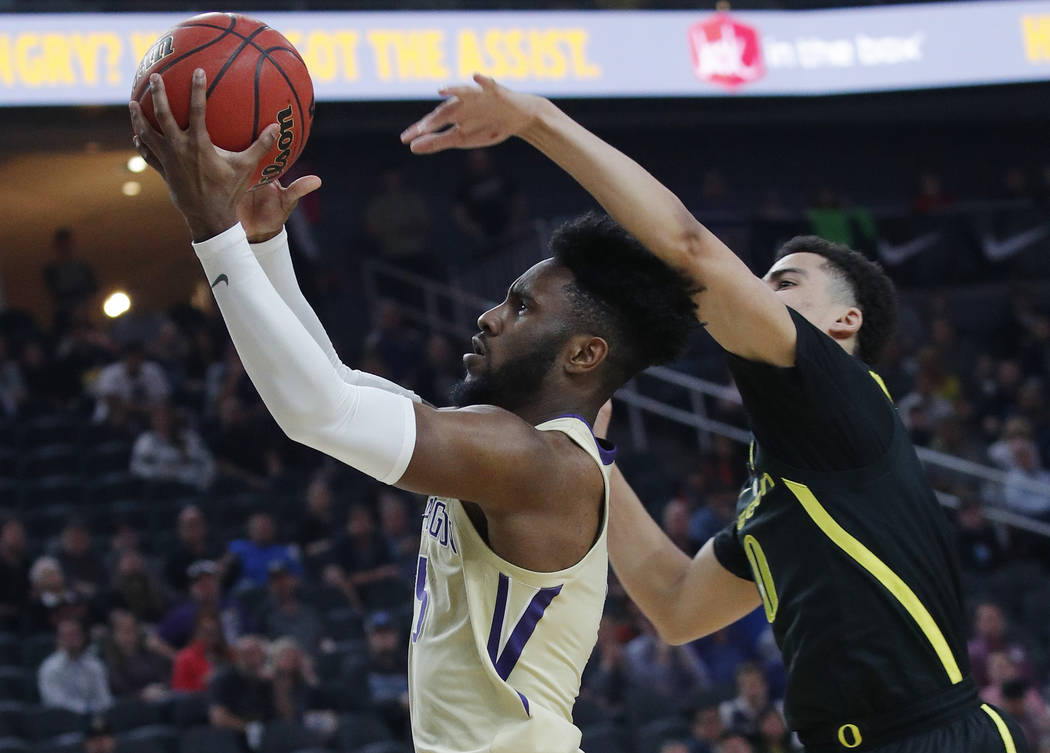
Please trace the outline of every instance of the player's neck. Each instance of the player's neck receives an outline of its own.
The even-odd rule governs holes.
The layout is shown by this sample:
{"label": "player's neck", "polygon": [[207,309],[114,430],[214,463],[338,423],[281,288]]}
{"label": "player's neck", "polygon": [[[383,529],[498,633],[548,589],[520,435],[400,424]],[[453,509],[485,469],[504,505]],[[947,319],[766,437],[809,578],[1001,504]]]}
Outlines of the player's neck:
{"label": "player's neck", "polygon": [[555,418],[572,415],[579,416],[593,426],[601,403],[593,404],[589,401],[577,399],[573,396],[567,396],[563,394],[541,395],[533,402],[514,411],[517,415],[530,424],[535,426]]}

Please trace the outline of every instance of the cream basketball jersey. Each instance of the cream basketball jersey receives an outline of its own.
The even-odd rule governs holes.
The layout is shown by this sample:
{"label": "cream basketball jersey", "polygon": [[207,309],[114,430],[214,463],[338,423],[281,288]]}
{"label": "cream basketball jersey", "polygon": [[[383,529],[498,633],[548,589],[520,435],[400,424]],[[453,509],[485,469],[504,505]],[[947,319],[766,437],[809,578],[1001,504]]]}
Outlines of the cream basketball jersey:
{"label": "cream basketball jersey", "polygon": [[595,645],[607,589],[608,555],[607,551],[608,479],[613,453],[599,446],[585,421],[572,415],[541,423],[536,429],[563,432],[590,454],[602,470],[606,486],[600,536],[578,564],[558,572],[540,573],[517,567],[492,552],[475,529],[459,500],[430,497],[424,517],[415,591],[416,596],[409,656],[409,689],[414,745],[418,753],[576,753],[582,736],[570,716],[585,666]]}

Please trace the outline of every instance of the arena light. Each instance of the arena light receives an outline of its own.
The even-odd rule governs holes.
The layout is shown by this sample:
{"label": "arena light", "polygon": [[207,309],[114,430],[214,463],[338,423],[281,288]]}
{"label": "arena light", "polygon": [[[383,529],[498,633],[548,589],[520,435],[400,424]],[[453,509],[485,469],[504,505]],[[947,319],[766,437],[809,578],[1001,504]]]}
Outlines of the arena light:
{"label": "arena light", "polygon": [[103,305],[103,310],[106,315],[111,318],[115,318],[121,316],[129,310],[131,306],[131,299],[124,291],[117,291],[108,296]]}
{"label": "arena light", "polygon": [[141,191],[141,184],[136,181],[128,181],[123,184],[121,191],[124,195],[130,197],[137,196]]}
{"label": "arena light", "polygon": [[147,167],[147,164],[144,158],[138,155],[135,155],[128,159],[127,164],[127,169],[133,173],[141,173],[145,171]]}

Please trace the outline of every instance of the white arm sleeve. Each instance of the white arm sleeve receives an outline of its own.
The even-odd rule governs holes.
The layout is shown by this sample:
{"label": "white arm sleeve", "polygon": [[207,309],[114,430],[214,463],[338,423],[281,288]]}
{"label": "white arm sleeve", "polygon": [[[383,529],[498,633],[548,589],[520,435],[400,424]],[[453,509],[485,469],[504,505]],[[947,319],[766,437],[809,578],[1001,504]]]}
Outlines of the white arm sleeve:
{"label": "white arm sleeve", "polygon": [[328,357],[274,288],[250,248],[240,223],[214,237],[193,245],[203,267],[229,331],[246,371],[272,415],[288,437],[328,454],[385,483],[394,483],[404,474],[414,450],[416,428],[413,403],[407,397],[371,387],[345,383]]}
{"label": "white arm sleeve", "polygon": [[379,376],[352,369],[341,362],[322,324],[299,287],[290,256],[287,231],[283,227],[281,233],[270,240],[250,246],[264,272],[281,298],[288,306],[324,352],[343,380],[350,384],[371,387],[402,395],[416,402],[423,402],[416,393]]}

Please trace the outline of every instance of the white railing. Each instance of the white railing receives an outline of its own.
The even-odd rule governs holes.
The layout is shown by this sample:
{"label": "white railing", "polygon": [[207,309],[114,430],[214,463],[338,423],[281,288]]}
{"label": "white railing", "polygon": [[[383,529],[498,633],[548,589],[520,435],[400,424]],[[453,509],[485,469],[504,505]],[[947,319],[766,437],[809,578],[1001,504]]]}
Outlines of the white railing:
{"label": "white railing", "polygon": [[[751,436],[747,429],[709,418],[706,412],[706,397],[741,404],[740,395],[734,387],[705,380],[667,367],[652,367],[625,385],[613,398],[626,405],[629,430],[634,448],[644,451],[649,446],[644,415],[650,414],[696,429],[700,449],[708,449],[711,434],[721,435],[745,444]],[[381,279],[393,280],[403,286],[415,286],[419,292],[419,305],[395,301],[402,316],[429,329],[466,339],[477,331],[476,320],[479,314],[495,305],[493,301],[420,276],[379,261],[368,260],[364,263],[365,289],[370,311],[375,311],[380,297]],[[917,454],[926,466],[949,471],[1000,490],[1007,485],[1007,474],[1002,470],[927,448],[916,447]],[[984,512],[986,519],[1050,538],[1050,525],[993,505],[985,505]],[[682,389],[689,409],[643,394],[638,383],[649,380]],[[1027,493],[1050,496],[1050,484],[1031,481],[1018,483],[1010,478],[1009,483],[1016,487],[1021,485]],[[939,500],[947,507],[958,507],[958,498],[938,491]]]}

